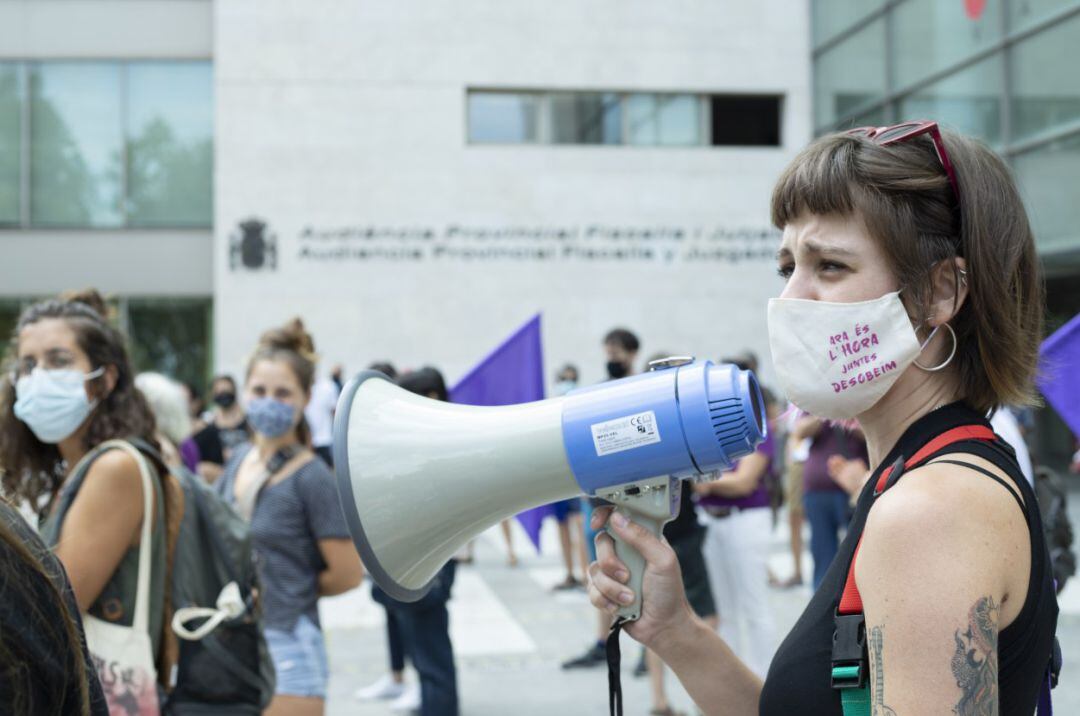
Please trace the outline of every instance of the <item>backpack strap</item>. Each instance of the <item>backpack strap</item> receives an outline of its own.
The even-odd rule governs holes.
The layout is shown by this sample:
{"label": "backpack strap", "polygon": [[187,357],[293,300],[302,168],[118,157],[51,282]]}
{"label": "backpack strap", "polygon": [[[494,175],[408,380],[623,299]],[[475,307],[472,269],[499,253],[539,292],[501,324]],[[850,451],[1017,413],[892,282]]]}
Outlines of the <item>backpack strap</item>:
{"label": "backpack strap", "polygon": [[[831,665],[831,687],[840,691],[841,701],[844,716],[869,716],[871,712],[871,697],[868,679],[868,660],[864,611],[861,597],[855,579],[855,566],[862,539],[861,534],[848,567],[847,575],[836,613]],[[930,441],[906,460],[902,456],[880,474],[875,484],[869,509],[880,495],[896,484],[905,472],[922,464],[946,447],[964,441],[987,441],[992,443],[998,439],[992,430],[982,425],[966,425],[950,429]]]}

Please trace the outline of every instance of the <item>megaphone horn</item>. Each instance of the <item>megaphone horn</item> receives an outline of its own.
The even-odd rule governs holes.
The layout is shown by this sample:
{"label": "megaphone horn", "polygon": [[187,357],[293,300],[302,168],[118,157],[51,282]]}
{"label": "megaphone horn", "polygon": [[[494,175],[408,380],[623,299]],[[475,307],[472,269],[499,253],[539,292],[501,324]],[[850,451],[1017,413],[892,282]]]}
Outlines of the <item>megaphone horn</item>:
{"label": "megaphone horn", "polygon": [[[765,437],[764,407],[754,374],[731,366],[689,360],[661,362],[655,371],[576,390],[560,398],[510,406],[482,407],[445,403],[409,393],[376,371],[363,371],[346,385],[339,400],[334,427],[334,457],[340,498],[349,528],[369,574],[391,598],[415,602],[425,594],[438,570],[466,543],[494,524],[523,510],[583,494],[606,499],[657,534],[678,512],[680,479],[708,479],[754,449]],[[631,569],[630,587],[639,595],[643,561],[632,549],[616,540],[616,551]],[[637,619],[641,599],[619,611],[624,618]]]}

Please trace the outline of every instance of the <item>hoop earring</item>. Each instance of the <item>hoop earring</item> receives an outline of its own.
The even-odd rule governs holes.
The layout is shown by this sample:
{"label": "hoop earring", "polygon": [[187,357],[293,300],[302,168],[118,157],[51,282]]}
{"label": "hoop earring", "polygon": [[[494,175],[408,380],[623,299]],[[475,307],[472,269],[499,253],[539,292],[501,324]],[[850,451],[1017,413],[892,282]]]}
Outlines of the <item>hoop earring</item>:
{"label": "hoop earring", "polygon": [[927,372],[936,372],[942,370],[950,364],[956,353],[958,346],[958,340],[954,330],[949,323],[944,323],[943,326],[947,328],[952,338],[952,349],[949,355],[943,362],[936,366],[932,367],[926,367],[918,363],[918,361],[912,361],[915,366]]}

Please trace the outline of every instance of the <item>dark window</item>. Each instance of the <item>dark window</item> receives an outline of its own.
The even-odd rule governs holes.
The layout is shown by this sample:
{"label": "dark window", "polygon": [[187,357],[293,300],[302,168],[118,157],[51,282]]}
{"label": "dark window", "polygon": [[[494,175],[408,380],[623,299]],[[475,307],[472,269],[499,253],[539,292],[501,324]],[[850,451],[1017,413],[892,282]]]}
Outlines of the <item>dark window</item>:
{"label": "dark window", "polygon": [[781,96],[711,96],[711,144],[715,146],[780,146],[781,141]]}

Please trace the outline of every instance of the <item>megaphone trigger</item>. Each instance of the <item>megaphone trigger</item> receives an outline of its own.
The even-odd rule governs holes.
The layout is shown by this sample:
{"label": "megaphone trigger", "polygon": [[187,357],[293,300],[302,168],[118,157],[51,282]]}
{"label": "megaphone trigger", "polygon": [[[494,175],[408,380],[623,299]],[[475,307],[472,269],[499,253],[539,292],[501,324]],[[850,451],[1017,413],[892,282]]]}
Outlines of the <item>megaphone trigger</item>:
{"label": "megaphone trigger", "polygon": [[[651,532],[655,537],[660,538],[665,524],[678,516],[682,485],[681,481],[668,476],[664,476],[599,490],[597,496],[616,505],[615,510]],[[620,538],[614,530],[607,528],[607,532],[613,539],[616,556],[626,565],[629,575],[627,586],[635,595],[634,602],[619,609],[615,614],[624,621],[635,621],[640,617],[642,608],[642,587],[645,568],[645,558],[635,548]]]}

